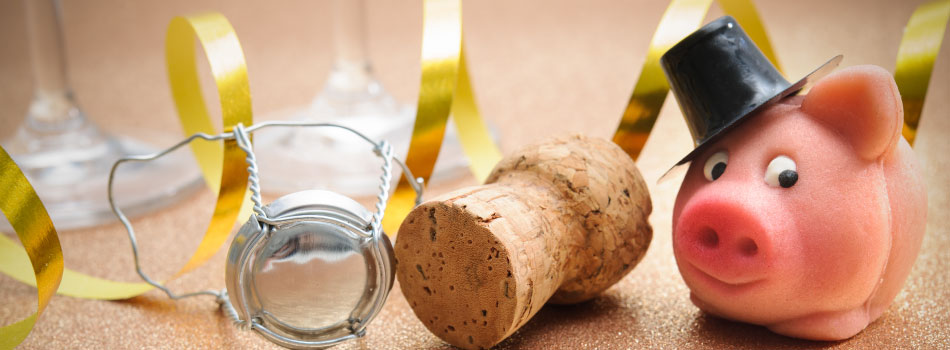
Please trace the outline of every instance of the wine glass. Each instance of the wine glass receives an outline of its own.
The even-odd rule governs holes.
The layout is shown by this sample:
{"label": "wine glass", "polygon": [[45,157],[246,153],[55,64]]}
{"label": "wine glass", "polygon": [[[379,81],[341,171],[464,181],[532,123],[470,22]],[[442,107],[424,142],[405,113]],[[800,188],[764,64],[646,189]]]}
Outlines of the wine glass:
{"label": "wine glass", "polygon": [[[154,149],[140,142],[106,134],[87,118],[77,103],[69,84],[64,50],[61,17],[61,3],[57,0],[25,0],[29,53],[31,57],[34,92],[26,118],[13,135],[1,143],[23,171],[39,195],[57,228],[66,229],[92,226],[116,220],[108,204],[106,188],[109,171],[114,161],[125,155],[151,153]],[[138,215],[171,204],[184,193],[200,186],[198,169],[190,155],[181,151],[153,164],[138,164],[121,169],[117,177],[117,190],[120,206]]]}
{"label": "wine glass", "polygon": [[[351,127],[376,140],[388,140],[397,154],[405,155],[408,149],[415,118],[415,109],[397,102],[383,87],[375,77],[366,53],[365,22],[365,0],[332,0],[332,36],[334,63],[322,91],[317,95],[309,106],[279,112],[293,120],[331,122]],[[298,128],[271,132],[262,132],[255,136],[255,144],[261,168],[261,184],[263,190],[280,194],[315,188],[327,188],[352,196],[374,195],[378,178],[379,161],[367,156],[365,143],[348,135],[324,129]],[[449,122],[433,178],[437,180],[464,175],[467,171],[468,162],[457,139],[455,127]]]}

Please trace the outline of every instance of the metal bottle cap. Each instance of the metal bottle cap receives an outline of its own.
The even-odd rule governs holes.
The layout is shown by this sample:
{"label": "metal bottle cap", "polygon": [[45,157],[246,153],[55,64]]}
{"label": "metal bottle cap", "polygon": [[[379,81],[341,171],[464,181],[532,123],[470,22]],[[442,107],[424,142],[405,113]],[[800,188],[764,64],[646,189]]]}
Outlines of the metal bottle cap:
{"label": "metal bottle cap", "polygon": [[372,213],[351,199],[329,191],[312,190],[294,193],[280,198],[264,208],[268,222],[261,222],[256,215],[241,227],[230,248],[226,268],[226,280],[229,298],[242,320],[250,320],[253,328],[273,342],[291,348],[308,348],[329,346],[364,334],[366,325],[380,310],[393,284],[394,263],[391,245],[385,234],[374,240],[370,225]]}
{"label": "metal bottle cap", "polygon": [[[161,290],[173,299],[204,295],[216,297],[226,315],[239,327],[253,329],[276,344],[295,349],[325,348],[365,334],[365,327],[380,311],[394,282],[394,256],[391,243],[381,228],[392,180],[392,163],[399,165],[416,194],[415,203],[420,204],[422,197],[422,179],[414,177],[406,164],[393,156],[393,148],[385,141],[376,142],[350,127],[331,123],[271,121],[245,127],[239,123],[229,132],[212,135],[200,133],[192,135],[165,150],[147,155],[122,157],[116,162],[109,175],[108,188],[109,201],[115,214],[128,232],[137,271],[145,282]],[[250,199],[254,206],[254,215],[241,227],[230,248],[226,265],[226,291],[207,290],[182,294],[175,293],[162,284],[152,279],[141,269],[135,232],[129,220],[114,202],[113,185],[117,167],[124,162],[154,160],[187,144],[196,139],[213,141],[233,139],[246,154]],[[329,191],[315,190],[298,192],[284,196],[266,206],[262,205],[256,160],[248,134],[256,130],[279,126],[286,127],[315,127],[334,128],[352,133],[373,145],[373,152],[383,160],[377,201],[374,214],[351,199]]]}

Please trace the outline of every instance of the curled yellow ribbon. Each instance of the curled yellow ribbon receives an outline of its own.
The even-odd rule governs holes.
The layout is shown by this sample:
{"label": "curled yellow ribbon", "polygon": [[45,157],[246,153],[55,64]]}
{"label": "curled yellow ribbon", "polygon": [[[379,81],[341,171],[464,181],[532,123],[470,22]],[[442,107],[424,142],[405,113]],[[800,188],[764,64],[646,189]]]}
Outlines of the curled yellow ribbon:
{"label": "curled yellow ribbon", "polygon": [[[59,239],[48,213],[34,190],[20,169],[4,149],[0,146],[0,197],[0,209],[6,217],[25,248],[26,254],[12,240],[1,234],[0,245],[6,248],[13,247],[12,251],[22,254],[0,254],[0,267],[30,261],[32,274],[37,287],[37,312],[22,320],[0,328],[0,349],[11,349],[21,343],[30,333],[37,319],[42,313],[60,284],[64,267],[63,255]],[[24,267],[22,271],[31,271]]]}
{"label": "curled yellow ribbon", "polygon": [[[461,0],[425,0],[424,5],[422,55],[422,75],[415,122],[406,162],[413,173],[428,182],[440,150],[449,114],[453,116],[464,153],[468,156],[471,170],[478,181],[483,181],[501,158],[501,154],[491,137],[478,111],[468,75],[463,47]],[[414,206],[415,193],[406,179],[402,178],[390,200],[383,221],[384,230],[394,236],[402,221]]]}
{"label": "curled yellow ribbon", "polygon": [[[169,25],[166,42],[166,55],[170,84],[185,134],[189,135],[198,132],[215,133],[201,94],[195,59],[194,38],[198,38],[204,49],[218,88],[224,126],[227,131],[238,123],[252,124],[250,97],[245,60],[234,30],[222,14],[213,13],[203,15],[174,18]],[[171,279],[191,270],[205,262],[221,247],[238,218],[245,218],[250,212],[250,207],[245,199],[247,173],[243,153],[232,139],[222,145],[218,143],[201,141],[192,144],[192,149],[198,160],[207,184],[217,191],[218,198],[213,216],[204,237],[192,257]],[[149,284],[112,281],[65,269],[58,291],[59,294],[83,298],[109,300],[124,299],[139,295],[154,288]],[[0,270],[23,283],[35,285],[24,264],[25,260],[11,258],[23,256],[21,249],[4,237],[0,241],[0,255],[11,257],[9,265],[5,260],[0,266]]]}
{"label": "curled yellow ribbon", "polygon": [[[697,29],[702,22],[713,0],[673,0],[665,12],[651,41],[646,60],[644,64],[620,123],[613,137],[613,141],[621,147],[635,161],[642,150],[655,123],[669,90],[669,86],[660,65],[660,57],[679,41]],[[740,24],[765,55],[778,68],[779,64],[757,12],[751,0],[718,0],[725,13],[732,15]]]}
{"label": "curled yellow ribbon", "polygon": [[920,5],[914,12],[905,28],[904,34],[899,48],[895,73],[895,79],[902,99],[904,111],[904,123],[902,134],[912,146],[916,136],[916,132],[932,72],[934,63],[939,52],[945,29],[950,19],[950,1],[942,0]]}
{"label": "curled yellow ribbon", "polygon": [[[197,133],[216,133],[204,103],[196,67],[194,47],[194,37],[198,38],[204,50],[216,83],[222,114],[224,132],[230,131],[236,124],[253,125],[250,91],[244,55],[234,29],[220,12],[194,16],[176,17],[170,22],[166,36],[166,60],[172,93],[185,136]],[[244,153],[233,139],[223,141],[223,147],[215,142],[192,142],[191,147],[201,167],[206,184],[212,189],[218,188],[214,213],[204,236],[196,251],[186,264],[175,276],[179,275],[199,266],[212,256],[223,244],[237,220],[246,218],[250,212],[250,203],[247,199],[247,172]]]}

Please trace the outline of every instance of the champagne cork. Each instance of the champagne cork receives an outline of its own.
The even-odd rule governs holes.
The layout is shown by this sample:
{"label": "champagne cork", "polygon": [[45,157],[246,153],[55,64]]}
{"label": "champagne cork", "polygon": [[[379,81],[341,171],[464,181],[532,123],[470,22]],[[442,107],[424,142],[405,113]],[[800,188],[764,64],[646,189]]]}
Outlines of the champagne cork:
{"label": "champagne cork", "polygon": [[618,281],[642,259],[653,236],[648,217],[652,208],[647,188],[635,164],[618,146],[607,140],[577,136],[550,139],[527,147],[500,161],[484,184],[448,193],[421,204],[410,213],[400,227],[395,246],[398,279],[404,295],[415,313],[430,331],[452,345],[468,349],[488,348],[502,341],[522,326],[547,302],[566,304],[589,300]]}

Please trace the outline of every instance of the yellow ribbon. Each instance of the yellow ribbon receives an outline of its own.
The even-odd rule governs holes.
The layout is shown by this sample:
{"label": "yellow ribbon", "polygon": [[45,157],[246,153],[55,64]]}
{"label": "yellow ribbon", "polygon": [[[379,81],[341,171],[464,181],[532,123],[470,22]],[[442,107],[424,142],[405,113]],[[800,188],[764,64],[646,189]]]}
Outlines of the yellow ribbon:
{"label": "yellow ribbon", "polygon": [[[222,14],[211,14],[174,18],[169,25],[166,41],[166,57],[171,88],[184,130],[187,135],[199,132],[215,133],[201,94],[195,59],[194,40],[196,36],[204,49],[218,88],[224,126],[226,131],[238,123],[252,124],[249,87],[243,53],[233,28]],[[249,215],[250,207],[245,200],[247,174],[243,151],[238,148],[234,140],[228,140],[222,146],[215,142],[199,141],[190,145],[200,164],[207,184],[217,191],[218,198],[213,216],[204,237],[192,257],[171,279],[187,272],[207,261],[223,244],[236,221]],[[112,300],[130,298],[153,289],[152,285],[108,280],[65,269],[57,293],[80,298]],[[0,254],[11,259],[0,264],[1,271],[24,283],[36,285],[23,263],[23,250],[4,236],[0,241]]]}
{"label": "yellow ribbon", "polygon": [[[406,162],[414,174],[429,182],[440,150],[449,114],[453,116],[463,149],[469,160],[471,170],[478,181],[483,181],[501,158],[501,154],[491,137],[477,109],[465,62],[462,38],[461,0],[425,0],[424,5],[422,55],[422,75],[415,122]],[[406,179],[402,178],[389,202],[383,221],[384,230],[394,236],[401,222],[414,206],[415,194]]]}
{"label": "yellow ribbon", "polygon": [[927,3],[919,6],[914,12],[906,25],[898,53],[895,76],[904,107],[904,124],[902,133],[909,143],[913,145],[919,120],[921,114],[933,67],[943,39],[944,31],[950,18],[950,1],[943,0]]}
{"label": "yellow ribbon", "polygon": [[[248,126],[253,124],[250,92],[245,59],[235,31],[225,17],[220,12],[201,15],[175,18],[170,22],[166,36],[166,59],[171,89],[185,135],[200,133],[216,134],[204,103],[196,67],[193,37],[197,37],[203,47],[217,87],[221,107],[224,131],[229,131],[238,123]],[[201,167],[206,184],[211,188],[218,188],[214,213],[203,238],[193,256],[175,276],[182,274],[204,263],[223,245],[235,223],[249,216],[251,208],[247,188],[247,172],[244,153],[233,139],[223,141],[223,147],[217,142],[196,141],[190,145]]]}
{"label": "yellow ribbon", "polygon": [[[37,312],[22,320],[0,328],[0,349],[11,349],[21,343],[30,333],[37,319],[42,313],[60,284],[64,266],[62,250],[57,234],[48,213],[34,190],[20,169],[4,149],[0,146],[0,197],[0,210],[4,214],[25,248],[26,254],[5,254],[10,249],[4,249],[4,254],[0,254],[0,266],[7,266],[14,262],[23,263],[28,260],[32,264],[32,268],[20,267],[25,271],[33,270],[31,278],[37,284]],[[24,251],[4,235],[0,234],[4,248],[12,244],[14,253]]]}
{"label": "yellow ribbon", "polygon": [[[655,123],[669,90],[669,86],[659,62],[661,56],[679,41],[697,29],[704,19],[713,0],[673,0],[662,17],[650,45],[646,59],[620,123],[613,137],[613,141],[621,147],[635,161],[642,150]],[[724,12],[733,16],[776,68],[780,66],[761,21],[751,0],[718,0]]]}
{"label": "yellow ribbon", "polygon": [[[129,298],[143,293],[153,288],[145,283],[136,283],[112,281],[92,276],[68,269],[64,269],[57,293],[58,294],[87,299],[95,299],[112,300]],[[17,244],[5,236],[0,235],[0,271],[17,280],[28,285],[37,286],[37,282],[31,275],[28,260],[27,253]]]}

